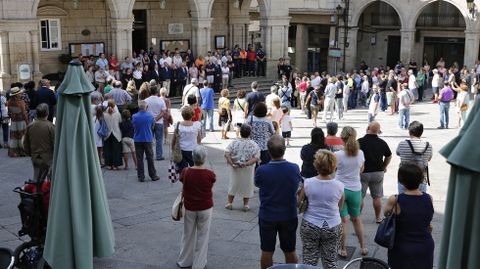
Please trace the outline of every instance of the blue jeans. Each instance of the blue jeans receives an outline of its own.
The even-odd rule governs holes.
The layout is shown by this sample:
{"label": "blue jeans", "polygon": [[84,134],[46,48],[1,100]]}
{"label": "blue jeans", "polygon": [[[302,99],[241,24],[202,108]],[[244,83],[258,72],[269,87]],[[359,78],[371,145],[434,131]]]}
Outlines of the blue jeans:
{"label": "blue jeans", "polygon": [[410,112],[409,108],[404,108],[399,110],[399,127],[402,129],[408,129],[409,125],[410,117]]}
{"label": "blue jeans", "polygon": [[163,124],[156,123],[155,126],[155,130],[156,148],[156,158],[157,160],[162,158],[163,156],[163,135],[164,131]]}
{"label": "blue jeans", "polygon": [[[398,194],[404,193],[406,190],[406,188],[400,183],[397,184],[398,190]],[[425,183],[421,183],[419,186],[419,190],[426,193],[427,191],[427,184]]]}
{"label": "blue jeans", "polygon": [[440,125],[441,127],[448,128],[449,122],[449,114],[450,102],[439,102],[440,112]]}
{"label": "blue jeans", "polygon": [[386,111],[388,107],[387,101],[386,92],[382,91],[381,93],[380,91],[380,107],[382,111]]}
{"label": "blue jeans", "polygon": [[203,121],[203,130],[204,134],[207,128],[207,118],[208,120],[209,125],[209,129],[212,133],[214,130],[214,110],[212,109],[206,109],[205,111],[206,113],[204,114],[206,114]]}
{"label": "blue jeans", "polygon": [[4,124],[2,122],[1,126],[2,124],[3,141],[4,144],[7,145],[8,145],[9,137],[9,125],[8,123]]}

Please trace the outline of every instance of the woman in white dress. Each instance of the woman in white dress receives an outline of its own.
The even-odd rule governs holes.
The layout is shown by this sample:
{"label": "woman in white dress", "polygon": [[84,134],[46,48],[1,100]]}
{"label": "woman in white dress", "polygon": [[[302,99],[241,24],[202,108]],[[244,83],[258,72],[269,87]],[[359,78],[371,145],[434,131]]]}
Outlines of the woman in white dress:
{"label": "woman in white dress", "polygon": [[243,197],[243,211],[247,211],[250,209],[248,204],[249,202],[249,198],[253,196],[254,192],[254,180],[253,182],[255,164],[260,160],[260,149],[256,142],[255,142],[249,138],[252,130],[248,124],[243,124],[240,129],[241,138],[237,139],[228,146],[225,151],[225,157],[230,167],[230,182],[228,192],[228,201],[224,208],[231,210],[233,209],[233,201],[235,196],[239,196]]}
{"label": "woman in white dress", "polygon": [[234,102],[233,105],[234,122],[236,129],[236,138],[240,138],[240,129],[242,125],[245,121],[245,112],[247,107],[247,103],[245,98],[246,94],[245,90],[239,90],[237,93],[237,97]]}

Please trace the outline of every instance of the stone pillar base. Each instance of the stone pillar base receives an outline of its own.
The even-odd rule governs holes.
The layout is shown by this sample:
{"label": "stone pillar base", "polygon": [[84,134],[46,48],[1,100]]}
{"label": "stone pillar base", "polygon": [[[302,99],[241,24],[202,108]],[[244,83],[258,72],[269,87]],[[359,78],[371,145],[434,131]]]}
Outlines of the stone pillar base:
{"label": "stone pillar base", "polygon": [[11,80],[11,75],[6,73],[0,73],[0,92],[4,92],[8,89],[10,88]]}

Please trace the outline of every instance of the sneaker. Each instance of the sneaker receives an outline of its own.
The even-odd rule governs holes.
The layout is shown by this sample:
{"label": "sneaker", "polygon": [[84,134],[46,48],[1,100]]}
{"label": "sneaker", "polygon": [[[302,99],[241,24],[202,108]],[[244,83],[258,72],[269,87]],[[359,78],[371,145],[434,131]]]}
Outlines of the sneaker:
{"label": "sneaker", "polygon": [[156,181],[160,180],[160,177],[156,176],[157,177],[152,178],[152,181]]}

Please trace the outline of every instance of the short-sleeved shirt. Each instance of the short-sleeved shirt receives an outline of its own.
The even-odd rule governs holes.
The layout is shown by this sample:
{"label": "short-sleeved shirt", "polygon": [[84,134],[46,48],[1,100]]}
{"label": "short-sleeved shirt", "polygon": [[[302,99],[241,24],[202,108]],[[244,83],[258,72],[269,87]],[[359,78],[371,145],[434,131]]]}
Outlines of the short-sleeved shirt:
{"label": "short-sleeved shirt", "polygon": [[313,163],[314,163],[315,155],[317,151],[322,148],[312,144],[307,144],[302,147],[300,155],[303,162],[302,164],[301,171],[301,176],[305,178],[308,178],[313,177],[318,175],[318,173]]}
{"label": "short-sleeved shirt", "polygon": [[200,91],[201,100],[202,100],[201,108],[205,110],[213,110],[214,108],[214,90],[211,88],[207,88],[202,88]]}
{"label": "short-sleeved shirt", "polygon": [[183,182],[183,187],[184,205],[186,210],[193,211],[199,211],[206,210],[213,207],[213,199],[212,188],[216,180],[216,176],[214,172],[210,170],[206,169],[187,168],[182,170],[180,177],[180,181]]}
{"label": "short-sleeved shirt", "polygon": [[297,192],[299,184],[301,181],[300,171],[298,165],[284,160],[277,161],[273,160],[268,163],[261,166],[256,170],[255,177],[255,184],[259,189],[260,208],[258,218],[267,221],[286,221],[297,218]]}
{"label": "short-sleeved shirt", "polygon": [[316,177],[312,177],[305,180],[304,184],[305,194],[308,198],[308,207],[303,217],[304,219],[320,228],[333,228],[341,223],[340,213],[338,204],[342,197],[344,192],[344,184],[337,180],[321,180]]}
{"label": "short-sleeved shirt", "polygon": [[371,134],[367,134],[358,140],[360,147],[364,154],[365,162],[364,173],[384,171],[384,157],[390,157],[392,154],[390,149],[387,143],[382,139],[378,137],[378,135]]}
{"label": "short-sleeved shirt", "polygon": [[179,123],[176,123],[179,124],[180,147],[182,151],[193,151],[194,148],[197,144],[198,133],[200,132],[201,128],[201,123],[199,122],[193,122],[193,126],[185,126]]}
{"label": "short-sleeved shirt", "polygon": [[323,94],[320,89],[319,91],[314,90],[310,92],[309,95],[311,99],[310,104],[311,106],[315,106],[320,105],[320,99],[322,98]]}
{"label": "short-sleeved shirt", "polygon": [[226,153],[230,153],[233,161],[236,162],[245,163],[253,158],[260,159],[260,149],[257,144],[253,141],[249,139],[237,139],[228,145],[225,151]]}
{"label": "short-sleeved shirt", "polygon": [[377,93],[376,93],[372,95],[370,100],[369,108],[368,112],[372,114],[377,114],[379,110],[379,106],[378,104],[380,100],[380,95]]}
{"label": "short-sleeved shirt", "polygon": [[[148,111],[151,112],[155,119],[161,112],[166,112],[167,108],[165,103],[164,100],[157,96],[153,95],[145,99],[145,103],[146,102],[148,107],[147,108]],[[163,124],[163,117],[162,117],[157,121],[155,122],[158,124]]]}
{"label": "short-sleeved shirt", "polygon": [[[425,152],[423,155],[424,162],[427,163],[431,160],[432,156],[432,145],[429,143],[428,149],[427,146],[427,142],[420,140],[422,139],[414,138],[409,138],[411,139],[404,140],[399,143],[397,148],[396,153],[400,158],[400,165],[402,165],[402,163],[409,162],[415,162],[415,157],[411,150],[410,146],[408,144],[407,140],[410,140],[415,151],[415,152],[420,153]],[[425,151],[426,148],[427,150]]]}
{"label": "short-sleeved shirt", "polygon": [[153,142],[153,133],[152,128],[154,124],[154,119],[153,115],[149,112],[145,111],[141,111],[139,112],[134,114],[132,118],[132,121],[134,129],[134,141],[137,142]]}
{"label": "short-sleeved shirt", "polygon": [[281,119],[280,125],[282,132],[288,132],[292,130],[290,125],[291,121],[291,117],[289,115],[285,114],[284,114]]}
{"label": "short-sleeved shirt", "polygon": [[131,120],[125,120],[120,123],[120,129],[122,134],[122,138],[128,137],[129,138],[133,138],[134,136],[134,128],[132,123]]}
{"label": "short-sleeved shirt", "polygon": [[251,136],[252,140],[254,140],[258,145],[262,151],[268,150],[267,149],[267,143],[269,139],[275,132],[274,133],[274,128],[271,120],[266,118],[258,118],[254,116],[250,116],[246,121],[252,127]]}
{"label": "short-sleeved shirt", "polygon": [[339,137],[328,137],[328,135],[325,139],[325,144],[330,151],[335,152],[343,149],[344,147],[344,145],[342,139]]}
{"label": "short-sleeved shirt", "polygon": [[360,170],[365,160],[364,155],[362,150],[359,150],[356,156],[347,156],[344,150],[341,150],[334,153],[337,159],[337,169],[335,178],[341,182],[345,185],[345,189],[352,191],[361,191],[362,186],[360,180]]}

